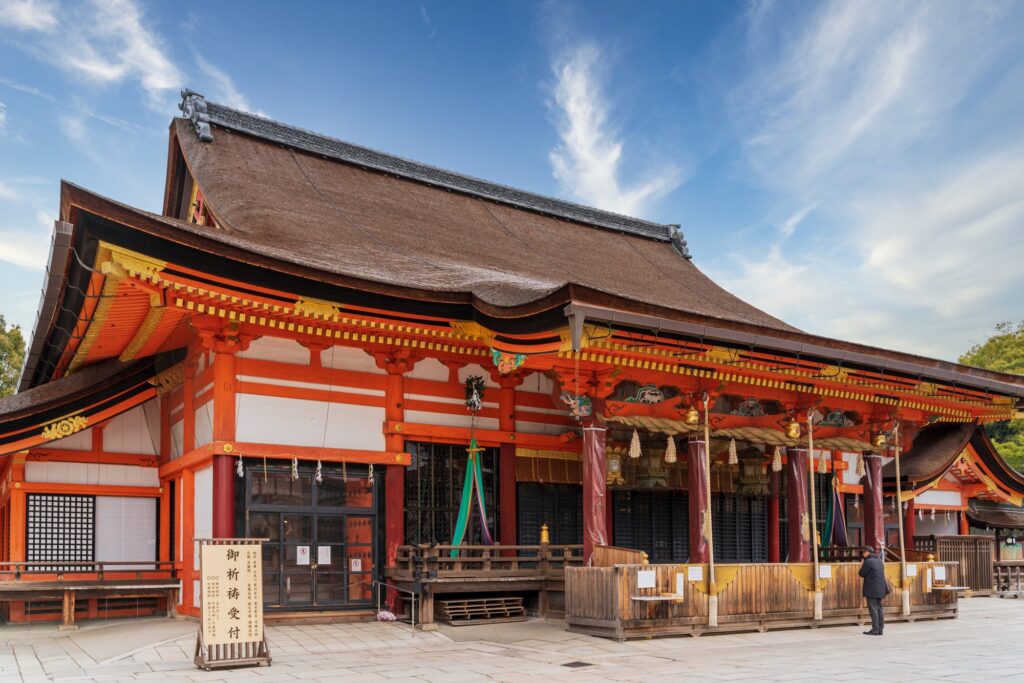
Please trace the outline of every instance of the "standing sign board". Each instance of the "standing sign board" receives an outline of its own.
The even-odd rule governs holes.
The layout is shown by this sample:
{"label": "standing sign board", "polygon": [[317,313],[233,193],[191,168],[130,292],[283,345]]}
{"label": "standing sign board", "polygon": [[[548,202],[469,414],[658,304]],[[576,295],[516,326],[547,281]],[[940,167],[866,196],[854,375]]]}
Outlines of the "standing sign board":
{"label": "standing sign board", "polygon": [[271,660],[264,633],[263,621],[262,568],[262,539],[197,539],[200,551],[201,603],[201,623],[195,651],[195,664],[203,669],[270,664]]}

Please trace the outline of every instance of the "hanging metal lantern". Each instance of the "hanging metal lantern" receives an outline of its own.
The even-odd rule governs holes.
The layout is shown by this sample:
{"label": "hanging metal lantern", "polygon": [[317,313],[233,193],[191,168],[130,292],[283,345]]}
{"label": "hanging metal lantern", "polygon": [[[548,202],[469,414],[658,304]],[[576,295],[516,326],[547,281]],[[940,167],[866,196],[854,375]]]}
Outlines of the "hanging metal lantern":
{"label": "hanging metal lantern", "polygon": [[695,406],[691,405],[687,410],[685,414],[684,420],[687,425],[698,425],[700,422],[700,414]]}
{"label": "hanging metal lantern", "polygon": [[881,449],[885,447],[887,442],[887,438],[885,432],[880,431],[875,434],[873,438],[872,443],[876,448]]}
{"label": "hanging metal lantern", "polygon": [[786,437],[790,439],[800,439],[802,432],[800,424],[794,419],[791,420],[786,427]]}

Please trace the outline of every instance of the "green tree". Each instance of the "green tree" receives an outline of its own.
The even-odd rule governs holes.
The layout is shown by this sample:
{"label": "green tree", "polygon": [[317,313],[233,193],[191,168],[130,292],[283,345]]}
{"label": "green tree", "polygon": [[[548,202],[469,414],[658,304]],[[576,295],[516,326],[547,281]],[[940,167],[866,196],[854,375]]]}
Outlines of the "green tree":
{"label": "green tree", "polygon": [[[1015,328],[1012,323],[1005,322],[996,325],[994,334],[986,341],[973,347],[960,357],[960,362],[966,364],[1001,372],[1024,374],[1024,322],[1019,323]],[[1024,420],[1010,420],[988,424],[986,428],[1001,456],[1012,466],[1019,471],[1024,472]]]}
{"label": "green tree", "polygon": [[15,392],[18,379],[23,363],[25,352],[25,342],[19,326],[15,325],[8,328],[4,317],[0,314],[0,397],[9,395]]}

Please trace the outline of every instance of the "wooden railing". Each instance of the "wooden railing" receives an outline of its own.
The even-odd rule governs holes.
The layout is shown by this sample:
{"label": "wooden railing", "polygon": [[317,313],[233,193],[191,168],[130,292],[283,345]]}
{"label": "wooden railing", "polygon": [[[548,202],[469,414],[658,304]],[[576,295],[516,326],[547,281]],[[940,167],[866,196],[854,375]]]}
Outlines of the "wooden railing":
{"label": "wooden railing", "polygon": [[993,581],[995,590],[999,593],[1005,593],[1024,594],[1024,561],[1013,561],[997,562],[993,564]]}
{"label": "wooden railing", "polygon": [[613,546],[604,546],[596,545],[593,552],[591,565],[601,567],[612,566],[616,564],[645,564],[648,559],[647,553],[641,550],[632,549]]}
{"label": "wooden railing", "polygon": [[120,581],[134,579],[177,579],[177,571],[174,562],[154,561],[23,561],[19,562],[0,562],[0,582],[21,581],[76,581],[89,582]]}
{"label": "wooden railing", "polygon": [[[621,639],[625,638],[698,633],[705,631],[752,630],[832,623],[859,623],[868,618],[858,563],[829,564],[829,578],[820,580],[822,592],[822,621],[814,620],[813,564],[753,564],[716,566],[718,627],[709,626],[708,571],[707,565],[619,565],[611,567],[569,568],[566,572],[566,620],[570,630]],[[940,563],[915,563],[916,576],[909,579],[912,618],[956,616],[956,592],[928,585],[927,572]],[[883,603],[889,616],[899,618],[902,604],[901,591],[897,588]],[[900,565],[888,563],[885,569],[891,584],[899,586]],[[955,585],[957,566],[945,563],[947,585]],[[690,570],[699,567],[700,579],[692,581]]]}
{"label": "wooden railing", "polygon": [[512,577],[516,576],[533,577],[560,574],[566,566],[580,566],[583,562],[583,545],[539,545],[433,545],[401,546],[397,549],[395,567],[388,574],[398,580],[427,581],[448,578],[464,578],[472,576]]}
{"label": "wooden railing", "polygon": [[955,562],[959,564],[961,585],[967,586],[973,591],[985,593],[993,591],[993,567],[995,555],[995,536],[960,535],[958,536],[915,536],[914,543],[917,550],[934,553],[937,560],[944,562]]}

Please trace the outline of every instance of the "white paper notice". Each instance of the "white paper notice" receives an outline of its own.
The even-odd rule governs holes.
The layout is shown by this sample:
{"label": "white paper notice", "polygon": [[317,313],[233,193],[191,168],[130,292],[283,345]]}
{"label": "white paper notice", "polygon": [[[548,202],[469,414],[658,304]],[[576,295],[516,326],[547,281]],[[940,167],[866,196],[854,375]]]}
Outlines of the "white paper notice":
{"label": "white paper notice", "polygon": [[703,567],[699,566],[688,566],[688,581],[703,581]]}
{"label": "white paper notice", "polygon": [[323,566],[330,566],[331,562],[331,547],[322,545],[318,547],[317,564]]}
{"label": "white paper notice", "polygon": [[932,575],[932,569],[926,569],[926,591],[929,592],[931,591],[933,586]]}
{"label": "white paper notice", "polygon": [[677,573],[675,576],[675,593],[678,595],[682,595],[685,593],[686,579],[685,575],[681,573]]}
{"label": "white paper notice", "polygon": [[946,581],[946,568],[943,566],[934,566],[934,579],[937,581]]}
{"label": "white paper notice", "polygon": [[832,570],[831,565],[819,565],[819,578],[824,579],[832,579]]}
{"label": "white paper notice", "polygon": [[906,567],[906,577],[917,577],[917,566],[913,564],[908,564]]}
{"label": "white paper notice", "polygon": [[296,551],[296,564],[301,566],[310,564],[310,546],[297,546]]}
{"label": "white paper notice", "polygon": [[654,588],[657,584],[657,573],[652,569],[646,569],[636,573],[636,588]]}
{"label": "white paper notice", "polygon": [[362,558],[350,558],[350,572],[362,572]]}

